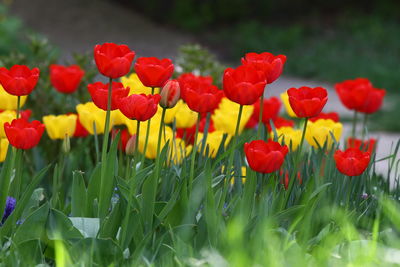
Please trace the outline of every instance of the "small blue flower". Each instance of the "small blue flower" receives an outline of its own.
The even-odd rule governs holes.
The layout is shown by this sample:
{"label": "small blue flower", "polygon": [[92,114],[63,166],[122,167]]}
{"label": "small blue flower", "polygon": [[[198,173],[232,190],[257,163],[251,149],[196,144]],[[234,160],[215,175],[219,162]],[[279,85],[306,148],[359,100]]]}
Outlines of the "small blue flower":
{"label": "small blue flower", "polygon": [[5,210],[3,215],[1,223],[3,224],[5,221],[11,214],[15,208],[16,204],[16,199],[12,197],[7,197]]}

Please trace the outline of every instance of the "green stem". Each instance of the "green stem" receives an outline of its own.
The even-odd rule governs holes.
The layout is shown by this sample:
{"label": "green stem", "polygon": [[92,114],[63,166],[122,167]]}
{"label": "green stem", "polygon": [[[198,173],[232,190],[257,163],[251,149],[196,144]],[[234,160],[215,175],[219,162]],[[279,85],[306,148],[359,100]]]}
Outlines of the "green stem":
{"label": "green stem", "polygon": [[157,149],[157,158],[159,157],[161,148],[161,142],[162,136],[164,125],[164,120],[166,112],[166,108],[163,108],[162,113],[160,124],[158,136]]}
{"label": "green stem", "polygon": [[110,122],[111,109],[112,89],[112,78],[110,78],[109,81],[108,95],[107,108],[105,123],[104,130],[104,137],[102,149],[101,164],[101,180],[100,191],[99,210],[99,214],[98,214],[101,219],[105,219],[104,218],[107,212],[109,204],[105,198],[105,192],[107,189],[104,184],[105,184],[105,179],[109,179],[109,177],[105,177],[107,166],[106,160],[108,147],[109,136]]}
{"label": "green stem", "polygon": [[208,112],[206,118],[206,122],[205,127],[203,133],[203,137],[202,142],[201,151],[200,155],[204,155],[204,151],[206,148],[206,142],[208,135],[209,126],[210,124],[211,114],[212,113]]}
{"label": "green stem", "polygon": [[[149,136],[150,132],[151,119],[151,117],[148,121],[147,125],[145,141],[144,145],[143,154],[140,166],[141,167],[143,166],[146,155],[148,143]],[[154,95],[155,87],[152,87],[152,89],[151,94]]]}
{"label": "green stem", "polygon": [[368,115],[366,112],[364,115],[363,121],[362,132],[362,136],[361,138],[363,141],[366,134],[366,127],[368,119]]}
{"label": "green stem", "polygon": [[354,112],[352,124],[352,137],[355,138],[356,138],[356,130],[357,114],[358,114],[356,110]]}
{"label": "green stem", "polygon": [[96,162],[98,163],[100,159],[99,144],[98,137],[97,133],[96,124],[94,121],[93,123],[94,138],[95,144],[96,158]]}
{"label": "green stem", "polygon": [[188,184],[188,189],[189,195],[190,195],[192,188],[193,181],[194,177],[194,172],[195,158],[197,151],[197,142],[199,129],[200,117],[201,116],[199,112],[198,114],[198,118],[197,118],[195,135],[193,147],[191,157],[191,161],[189,177]]}
{"label": "green stem", "polygon": [[222,210],[225,200],[230,184],[229,183],[231,179],[233,171],[231,169],[233,164],[234,156],[234,155],[236,151],[235,149],[237,145],[237,137],[239,133],[240,123],[243,110],[243,105],[240,105],[238,115],[235,131],[235,134],[233,138],[233,148],[234,148],[229,157],[228,164],[226,170],[225,169],[226,175],[224,184],[225,186],[223,191],[223,195],[221,198],[219,205],[219,209]]}
{"label": "green stem", "polygon": [[258,124],[257,135],[258,139],[259,139],[263,138],[261,136],[262,130],[261,132],[263,125],[263,120],[262,122],[263,116],[264,100],[264,93],[263,93],[260,98],[260,102],[259,119]]}
{"label": "green stem", "polygon": [[301,140],[295,156],[293,172],[290,176],[289,187],[287,191],[285,192],[287,193],[284,204],[283,208],[285,208],[287,206],[294,184],[298,170],[299,159],[300,159],[302,149],[306,133],[308,121],[308,118],[305,118],[305,120],[302,133]]}
{"label": "green stem", "polygon": [[16,118],[19,119],[20,112],[20,108],[21,96],[17,96],[17,105]]}

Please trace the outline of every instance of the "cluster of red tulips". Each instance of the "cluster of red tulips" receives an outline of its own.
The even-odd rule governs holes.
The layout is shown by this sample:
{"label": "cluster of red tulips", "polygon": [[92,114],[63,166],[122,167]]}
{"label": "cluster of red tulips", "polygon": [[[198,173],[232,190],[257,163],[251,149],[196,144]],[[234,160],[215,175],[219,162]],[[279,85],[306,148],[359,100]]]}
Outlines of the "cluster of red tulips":
{"label": "cluster of red tulips", "polygon": [[[163,110],[174,107],[179,99],[185,101],[190,109],[198,113],[199,120],[196,129],[196,139],[198,131],[204,131],[204,119],[206,114],[214,112],[223,97],[241,105],[235,135],[238,135],[238,127],[243,106],[254,105],[254,113],[246,125],[251,128],[258,125],[259,130],[264,125],[272,132],[272,123],[277,128],[283,126],[293,126],[293,122],[277,116],[281,104],[278,98],[263,99],[267,85],[275,81],[282,73],[286,60],[284,55],[275,56],[270,53],[248,53],[242,60],[242,65],[236,68],[227,68],[223,75],[223,91],[214,85],[210,77],[197,76],[193,74],[183,74],[176,80],[171,80],[174,70],[174,65],[170,59],[160,59],[153,57],[143,57],[136,60],[134,70],[143,85],[152,88],[152,94],[129,94],[129,89],[119,82],[112,81],[129,73],[136,53],[125,45],[119,45],[112,43],[106,43],[94,47],[94,59],[100,73],[109,78],[109,83],[96,82],[88,85],[88,90],[95,105],[99,108],[106,111],[108,115],[105,124],[105,133],[109,133],[109,111],[118,109],[128,118],[139,123],[151,119],[156,113],[159,104]],[[304,118],[304,128],[298,153],[300,155],[308,122],[320,119],[329,119],[335,121],[339,119],[337,113],[321,113],[328,100],[327,90],[321,87],[300,87],[287,90],[290,106],[298,118]],[[336,91],[346,107],[358,113],[370,114],[378,110],[382,104],[385,91],[373,87],[370,81],[361,78],[353,80],[345,81],[336,85]],[[270,139],[266,140],[254,140],[243,145],[248,164],[255,171],[262,173],[271,173],[280,170],[290,149],[286,146]],[[349,140],[345,151],[338,150],[334,153],[337,169],[344,174],[350,176],[357,176],[363,173],[369,165],[371,154],[375,145],[375,140],[363,141],[355,138],[355,126],[353,134]],[[30,149],[38,144],[45,129],[44,125],[36,120],[29,122],[26,117],[21,117],[18,103],[17,118],[10,123],[5,123],[4,127],[8,140],[13,147],[20,149]],[[0,82],[7,93],[19,97],[29,95],[35,87],[39,78],[39,69],[15,64],[11,69],[0,68]],[[85,72],[77,65],[68,66],[52,65],[50,69],[51,81],[54,87],[60,92],[70,94],[77,89]],[[76,130],[76,136],[84,136],[88,134],[81,125]],[[163,88],[159,94],[154,94],[156,88]],[[108,142],[108,134],[105,134],[105,142]],[[258,139],[262,137],[258,131]]]}

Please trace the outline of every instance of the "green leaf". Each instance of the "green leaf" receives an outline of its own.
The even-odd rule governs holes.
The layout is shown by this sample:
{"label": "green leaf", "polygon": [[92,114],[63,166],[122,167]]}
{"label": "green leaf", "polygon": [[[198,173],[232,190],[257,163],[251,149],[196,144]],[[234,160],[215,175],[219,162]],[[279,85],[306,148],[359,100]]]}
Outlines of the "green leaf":
{"label": "green leaf", "polygon": [[45,231],[46,222],[48,217],[49,211],[49,203],[47,202],[32,213],[23,223],[17,230],[13,239],[13,242],[17,244],[30,240],[39,239],[42,237]]}
{"label": "green leaf", "polygon": [[83,177],[83,173],[79,171],[74,171],[73,174],[72,192],[71,195],[71,215],[76,217],[85,216],[86,202],[87,195],[86,194],[86,190],[85,183]]}
{"label": "green leaf", "polygon": [[56,240],[60,239],[64,240],[75,239],[79,239],[83,237],[83,236],[73,225],[69,218],[59,211],[54,209],[51,209],[49,214],[47,223],[46,225],[47,235],[50,240]]}
{"label": "green leaf", "polygon": [[94,239],[97,235],[100,227],[100,222],[99,218],[95,218],[75,217],[71,217],[69,218],[75,228],[79,230],[82,235],[86,238],[90,237]]}

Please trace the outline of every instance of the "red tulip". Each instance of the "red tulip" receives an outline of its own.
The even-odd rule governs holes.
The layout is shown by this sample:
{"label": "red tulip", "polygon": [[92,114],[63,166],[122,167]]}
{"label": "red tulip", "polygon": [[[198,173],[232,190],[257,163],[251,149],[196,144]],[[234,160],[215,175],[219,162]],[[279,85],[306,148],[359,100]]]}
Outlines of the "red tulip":
{"label": "red tulip", "polygon": [[353,110],[357,110],[364,105],[369,91],[372,87],[372,83],[368,79],[362,78],[358,78],[354,80],[347,80],[336,84],[335,87],[337,93],[342,103],[349,109]]}
{"label": "red tulip", "polygon": [[[273,122],[275,128],[278,129],[282,127],[294,127],[295,124],[294,121],[286,119],[282,117],[277,117]],[[272,131],[272,128],[269,121],[266,125],[269,132]]]}
{"label": "red tulip", "polygon": [[79,119],[79,114],[76,121],[75,133],[74,131],[74,137],[85,137],[89,135],[89,132],[85,129],[87,128],[84,128]]}
{"label": "red tulip", "polygon": [[226,97],[232,101],[242,105],[251,105],[255,103],[261,96],[264,92],[264,89],[266,85],[266,80],[264,74],[260,71],[256,70],[253,66],[249,65],[242,65],[235,69],[227,68],[224,73],[223,80],[223,86]]}
{"label": "red tulip", "polygon": [[65,66],[53,64],[50,67],[50,79],[53,86],[56,90],[62,93],[68,94],[72,93],[76,91],[85,73],[78,65]]}
{"label": "red tulip", "polygon": [[327,94],[327,90],[321,87],[312,88],[308,87],[302,87],[298,88],[290,88],[287,92],[289,97],[289,101],[290,105],[294,112],[298,117],[314,117],[320,114],[321,111],[325,105],[328,99]]}
{"label": "red tulip", "polygon": [[185,91],[183,100],[185,101],[191,110],[201,113],[211,112],[217,108],[223,96],[223,91],[219,90],[217,86],[210,84],[205,83],[198,80],[194,79],[185,83],[184,84],[183,91]]}
{"label": "red tulip", "polygon": [[310,121],[314,122],[320,119],[325,119],[325,120],[329,119],[335,122],[339,122],[340,118],[339,119],[339,114],[335,112],[327,113],[325,113],[321,112],[320,114],[316,116],[309,119]]}
{"label": "red tulip", "polygon": [[264,52],[259,54],[255,53],[247,53],[243,59],[242,57],[242,65],[253,65],[257,69],[263,72],[268,84],[274,82],[282,74],[283,68],[286,61],[286,55],[280,55],[274,56],[272,53]]}
{"label": "red tulip", "polygon": [[127,45],[118,45],[114,43],[105,43],[101,45],[96,45],[94,48],[94,58],[98,69],[101,74],[107,77],[115,79],[123,76],[127,74],[130,70],[132,62],[135,56],[135,52],[130,50]]}
{"label": "red tulip", "polygon": [[336,164],[337,169],[342,173],[348,176],[359,176],[365,171],[369,164],[370,160],[370,152],[364,152],[357,148],[349,148],[344,151],[338,150],[335,152],[334,157]]}
{"label": "red tulip", "polygon": [[[105,84],[101,82],[96,82],[88,85],[88,90],[90,94],[95,105],[99,108],[105,110],[107,110],[108,100],[108,92],[109,84],[107,83]],[[119,82],[112,82],[112,94],[111,99],[112,97],[111,106],[111,110],[114,110],[118,108],[118,100],[121,98],[128,96],[129,92],[129,88],[124,88],[123,84]]]}
{"label": "red tulip", "polygon": [[176,80],[170,80],[165,83],[165,84],[160,93],[161,98],[160,103],[159,103],[161,107],[166,108],[173,108],[177,103],[180,98],[180,86],[178,81]]}
{"label": "red tulip", "polygon": [[198,76],[191,73],[184,73],[177,78],[177,80],[179,83],[181,90],[181,98],[184,99],[185,99],[185,93],[184,89],[186,88],[186,83],[191,83],[189,82],[195,81],[198,83],[204,84],[207,85],[212,85],[213,81],[212,77],[210,76]]}
{"label": "red tulip", "polygon": [[23,118],[18,119],[14,119],[11,123],[6,122],[4,125],[4,129],[9,142],[13,147],[20,149],[30,149],[36,146],[39,142],[45,129],[45,125],[36,120],[31,122],[29,122]]}
{"label": "red tulip", "polygon": [[30,69],[24,65],[14,65],[9,70],[3,67],[0,68],[0,82],[6,92],[12,95],[19,96],[28,95],[32,92],[38,81],[39,77],[39,69],[37,68]]}
{"label": "red tulip", "polygon": [[371,155],[375,149],[376,141],[376,140],[372,138],[368,140],[364,141],[360,139],[350,137],[347,141],[347,147],[350,148],[357,148],[363,151],[368,151]]}
{"label": "red tulip", "polygon": [[[270,120],[275,120],[277,117],[280,111],[281,105],[282,105],[280,100],[276,97],[272,97],[268,99],[264,99],[263,104],[264,102],[263,109],[262,122],[265,124],[269,124]],[[259,119],[260,105],[260,100],[258,100],[253,104],[254,108],[252,115],[246,125],[246,128],[251,128],[255,127],[258,123]]]}
{"label": "red tulip", "polygon": [[145,121],[149,119],[154,116],[157,111],[158,104],[161,98],[159,94],[153,95],[138,94],[134,94],[120,99],[118,105],[121,112],[127,117],[134,120]]}
{"label": "red tulip", "polygon": [[372,88],[367,95],[364,105],[358,108],[358,111],[363,113],[370,114],[375,112],[381,108],[386,91],[383,89]]}
{"label": "red tulip", "polygon": [[174,66],[171,60],[166,58],[162,59],[159,59],[155,57],[140,57],[136,62],[134,66],[135,71],[143,85],[150,87],[162,87],[167,80],[170,79],[174,71]]}
{"label": "red tulip", "polygon": [[277,142],[271,141],[266,142],[262,140],[256,140],[249,143],[245,143],[244,148],[245,154],[250,167],[255,171],[262,173],[271,173],[279,170],[283,163],[284,163],[285,157],[288,152],[288,148],[286,145],[282,145]]}

